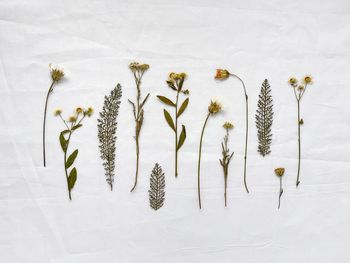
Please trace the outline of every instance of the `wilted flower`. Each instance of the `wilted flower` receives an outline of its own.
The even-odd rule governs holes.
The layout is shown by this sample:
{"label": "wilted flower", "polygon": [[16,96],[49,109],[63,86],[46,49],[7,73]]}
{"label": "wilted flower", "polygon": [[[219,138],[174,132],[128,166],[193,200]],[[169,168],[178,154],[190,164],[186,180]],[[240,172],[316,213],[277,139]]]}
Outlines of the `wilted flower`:
{"label": "wilted flower", "polygon": [[227,129],[227,130],[235,128],[234,127],[234,125],[230,122],[226,121],[228,122],[226,122],[223,124],[223,128]]}
{"label": "wilted flower", "polygon": [[212,99],[209,106],[208,105],[208,109],[209,113],[214,114],[218,113],[222,110],[222,106],[221,102],[220,102],[217,100]]}
{"label": "wilted flower", "polygon": [[299,85],[298,88],[299,92],[300,91],[304,90],[305,87],[303,85]]}
{"label": "wilted flower", "polygon": [[230,75],[229,71],[225,69],[217,69],[216,72],[215,79],[219,80],[223,80],[227,79]]}
{"label": "wilted flower", "polygon": [[64,73],[62,69],[52,67],[52,66],[50,63],[49,65],[51,73],[52,80],[56,82],[60,81],[64,76]]}
{"label": "wilted flower", "polygon": [[143,73],[144,72],[149,69],[149,65],[147,64],[141,64],[138,62],[133,62],[129,64],[129,68],[130,68],[132,72],[138,71]]}
{"label": "wilted flower", "polygon": [[55,110],[54,114],[55,116],[59,116],[62,112],[62,110],[58,108],[58,109]]}
{"label": "wilted flower", "polygon": [[280,177],[284,175],[285,169],[286,168],[276,168],[275,170],[275,174]]}
{"label": "wilted flower", "polygon": [[79,107],[77,107],[75,111],[77,112],[75,113],[81,114],[79,113],[83,113],[83,108]]}

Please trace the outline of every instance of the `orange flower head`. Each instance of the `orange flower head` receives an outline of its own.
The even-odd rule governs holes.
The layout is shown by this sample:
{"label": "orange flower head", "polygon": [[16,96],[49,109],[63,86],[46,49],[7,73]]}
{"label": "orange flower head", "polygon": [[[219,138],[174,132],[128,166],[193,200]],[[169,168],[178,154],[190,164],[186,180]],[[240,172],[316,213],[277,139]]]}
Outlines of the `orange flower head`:
{"label": "orange flower head", "polygon": [[220,80],[225,80],[225,79],[229,78],[230,74],[228,70],[224,69],[217,69],[216,72],[215,79]]}

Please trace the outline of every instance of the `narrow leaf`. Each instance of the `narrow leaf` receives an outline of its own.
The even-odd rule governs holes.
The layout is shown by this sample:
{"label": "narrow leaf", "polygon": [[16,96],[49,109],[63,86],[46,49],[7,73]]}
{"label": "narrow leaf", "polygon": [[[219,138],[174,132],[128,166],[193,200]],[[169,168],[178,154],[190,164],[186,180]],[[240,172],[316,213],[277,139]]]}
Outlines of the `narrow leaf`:
{"label": "narrow leaf", "polygon": [[172,118],[168,111],[164,109],[164,115],[167,122],[171,128],[175,131],[175,126]]}
{"label": "narrow leaf", "polygon": [[76,125],[72,127],[72,131],[73,131],[83,126],[81,125],[83,124],[80,124]]}
{"label": "narrow leaf", "polygon": [[187,107],[189,102],[189,98],[186,98],[186,99],[182,104],[177,114],[177,118],[178,117],[184,112]]}
{"label": "narrow leaf", "polygon": [[68,178],[68,186],[70,190],[73,189],[74,186],[77,179],[77,171],[75,167],[71,170],[71,171]]}
{"label": "narrow leaf", "polygon": [[64,153],[66,150],[66,140],[63,134],[65,133],[61,132],[59,138],[60,144],[63,151]]}
{"label": "narrow leaf", "polygon": [[76,149],[68,158],[66,164],[66,169],[67,169],[72,165],[78,154],[78,149]]}
{"label": "narrow leaf", "polygon": [[179,150],[184,143],[186,138],[186,130],[184,125],[182,125],[182,130],[180,135],[178,144],[177,148],[177,152]]}
{"label": "narrow leaf", "polygon": [[164,103],[170,106],[176,107],[175,106],[177,105],[169,99],[163,96],[157,95],[158,98]]}

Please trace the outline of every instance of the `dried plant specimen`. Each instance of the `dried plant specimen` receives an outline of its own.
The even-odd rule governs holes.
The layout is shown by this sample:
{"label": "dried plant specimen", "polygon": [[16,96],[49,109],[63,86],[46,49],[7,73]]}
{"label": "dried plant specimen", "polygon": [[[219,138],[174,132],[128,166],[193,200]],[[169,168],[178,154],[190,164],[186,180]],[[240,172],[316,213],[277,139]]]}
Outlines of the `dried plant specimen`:
{"label": "dried plant specimen", "polygon": [[275,171],[276,176],[279,177],[280,184],[279,193],[278,209],[280,208],[281,198],[281,197],[283,193],[282,182],[282,178],[284,174],[285,170],[285,168],[276,168]]}
{"label": "dried plant specimen", "polygon": [[311,76],[307,75],[301,80],[301,84],[299,84],[297,79],[293,77],[290,78],[288,82],[293,89],[294,94],[297,102],[297,115],[298,135],[298,165],[297,172],[296,186],[297,188],[300,183],[300,179],[299,181],[300,174],[301,158],[301,125],[305,124],[304,123],[304,120],[300,116],[301,99],[302,99],[308,86],[309,85],[313,84],[313,80]]}
{"label": "dried plant specimen", "polygon": [[67,182],[67,186],[69,194],[69,199],[72,201],[71,192],[75,185],[77,178],[77,170],[75,167],[71,168],[78,154],[78,149],[74,150],[70,155],[68,152],[70,141],[74,132],[82,126],[82,122],[86,116],[91,117],[93,113],[93,109],[90,107],[86,110],[78,106],[75,111],[74,115],[70,116],[68,120],[64,120],[62,116],[62,112],[59,108],[55,112],[55,116],[59,116],[66,128],[61,132],[60,131],[59,139],[62,150],[64,154],[64,166],[65,174]]}
{"label": "dried plant specimen", "polygon": [[223,169],[224,177],[224,192],[225,208],[227,205],[227,183],[229,167],[230,161],[234,153],[235,152],[230,153],[230,151],[228,147],[229,133],[230,130],[234,128],[233,124],[230,122],[225,122],[223,126],[224,130],[225,128],[226,133],[221,144],[222,148],[222,159],[219,159],[219,161]]}
{"label": "dried plant specimen", "polygon": [[50,63],[49,68],[50,66],[50,73],[52,81],[47,93],[45,103],[44,111],[43,128],[43,164],[45,168],[46,166],[46,120],[48,101],[50,96],[53,91],[54,87],[54,85],[60,81],[64,76],[64,73],[62,69],[57,68],[53,68]]}
{"label": "dried plant specimen", "polygon": [[121,101],[122,93],[122,89],[120,84],[117,85],[111,92],[109,96],[105,96],[104,100],[104,104],[98,120],[98,136],[100,145],[99,145],[101,157],[105,171],[106,181],[110,187],[111,191],[113,190],[113,186],[115,173],[115,159],[116,143],[117,135],[116,137],[117,125],[117,118],[119,111]]}
{"label": "dried plant specimen", "polygon": [[168,111],[164,108],[164,116],[166,121],[175,134],[175,177],[179,176],[178,175],[178,152],[181,147],[184,143],[186,138],[186,130],[185,125],[182,125],[182,129],[180,134],[178,137],[178,119],[181,115],[187,108],[189,102],[189,98],[187,98],[182,102],[180,107],[179,97],[180,93],[187,95],[189,94],[189,90],[183,89],[183,85],[186,77],[186,73],[170,73],[168,78],[167,83],[170,88],[176,92],[176,97],[175,102],[168,98],[160,95],[157,96],[163,103],[174,108],[174,115],[175,122]]}
{"label": "dried plant specimen", "polygon": [[246,121],[245,134],[245,144],[244,163],[244,185],[247,192],[248,194],[249,192],[246,179],[247,161],[247,156],[248,136],[248,96],[247,94],[245,85],[242,79],[236,75],[229,72],[228,70],[224,69],[217,69],[215,77],[215,79],[220,80],[225,80],[232,76],[233,77],[237,78],[241,83],[243,88],[245,99],[245,117]]}
{"label": "dried plant specimen", "polygon": [[133,74],[135,81],[137,91],[136,102],[132,102],[131,100],[128,100],[131,105],[132,105],[133,109],[133,113],[135,124],[135,135],[134,137],[136,145],[136,164],[135,181],[133,186],[130,192],[131,192],[135,189],[137,185],[139,166],[139,157],[140,153],[139,138],[144,119],[144,110],[143,108],[150,94],[148,93],[144,99],[141,98],[141,82],[144,74],[149,68],[149,64],[141,64],[137,62],[134,62],[129,65],[129,67]]}
{"label": "dried plant specimen", "polygon": [[150,206],[155,210],[157,210],[163,206],[165,197],[165,177],[161,167],[158,163],[156,163],[152,171],[150,178],[150,183],[149,198]]}
{"label": "dried plant specimen", "polygon": [[258,152],[264,157],[271,152],[270,148],[272,137],[271,129],[273,121],[273,102],[271,93],[271,89],[269,83],[266,78],[262,84],[258,102],[257,107],[256,116],[255,114],[258,139],[259,143],[258,148]]}
{"label": "dried plant specimen", "polygon": [[208,112],[205,119],[202,129],[200,138],[199,151],[198,161],[197,172],[197,183],[198,197],[199,207],[201,210],[201,195],[200,180],[200,176],[201,168],[200,170],[201,162],[202,143],[203,139],[204,131],[207,124],[207,122],[210,116],[213,115],[217,114],[222,111],[222,104],[217,100],[212,99],[208,107]]}

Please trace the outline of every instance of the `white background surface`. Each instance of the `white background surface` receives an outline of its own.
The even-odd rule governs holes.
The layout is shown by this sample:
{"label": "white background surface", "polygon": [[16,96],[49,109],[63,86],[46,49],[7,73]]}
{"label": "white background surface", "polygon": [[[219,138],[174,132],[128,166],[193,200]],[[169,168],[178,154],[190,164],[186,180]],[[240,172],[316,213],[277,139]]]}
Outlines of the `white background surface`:
{"label": "white background surface", "polygon": [[[349,86],[350,2],[346,0],[316,1],[160,1],[47,1],[1,0],[0,5],[0,123],[0,262],[28,263],[163,262],[285,262],[348,262],[350,235],[350,143]],[[62,123],[51,113],[60,106],[67,117],[76,106],[92,106],[99,112],[103,103],[103,98],[117,83],[123,84],[123,98],[119,119],[117,149],[117,166],[114,192],[108,190],[98,150],[96,113],[74,136],[71,146],[80,150],[77,160],[78,180],[72,193],[73,201],[69,202],[58,135],[63,128]],[[161,94],[173,97],[174,93],[164,83],[170,71],[188,73],[185,88],[190,89],[190,105],[181,120],[187,126],[188,138],[180,152],[179,178],[175,180],[173,172],[173,134],[163,119],[163,106],[154,96]],[[134,81],[127,64],[135,60],[150,64],[142,85],[143,94],[153,94],[145,107],[145,119],[141,140],[140,180],[135,193],[128,193],[133,183],[135,165],[134,124],[128,98],[135,98]],[[264,159],[256,153],[257,142],[254,118],[258,93],[263,79],[268,78],[272,87],[275,115],[273,130],[272,154]],[[295,188],[297,153],[296,100],[286,81],[292,74],[299,78],[308,73],[313,74],[315,81],[302,100],[302,117],[306,123],[302,129],[303,156],[300,188]],[[252,194],[246,194],[243,186],[244,100],[240,83],[233,79],[220,83],[213,80],[216,67],[224,67],[246,80],[250,103],[250,132],[248,164],[248,183]],[[214,95],[224,99],[225,113],[209,120],[204,139],[202,174],[202,211],[198,210],[196,186],[196,167],[200,131],[209,101]],[[219,164],[220,144],[224,131],[221,126],[225,120],[231,120],[236,124],[229,143],[235,154],[230,167],[228,208],[224,208],[222,171]],[[65,80],[56,86],[49,103],[47,134],[47,169],[42,166],[41,139],[44,99],[50,83],[48,63],[62,66],[66,75]],[[149,175],[155,162],[159,162],[166,173],[166,205],[158,211],[150,210],[148,202]],[[272,170],[279,165],[286,168],[281,209],[277,211],[278,179]]]}

